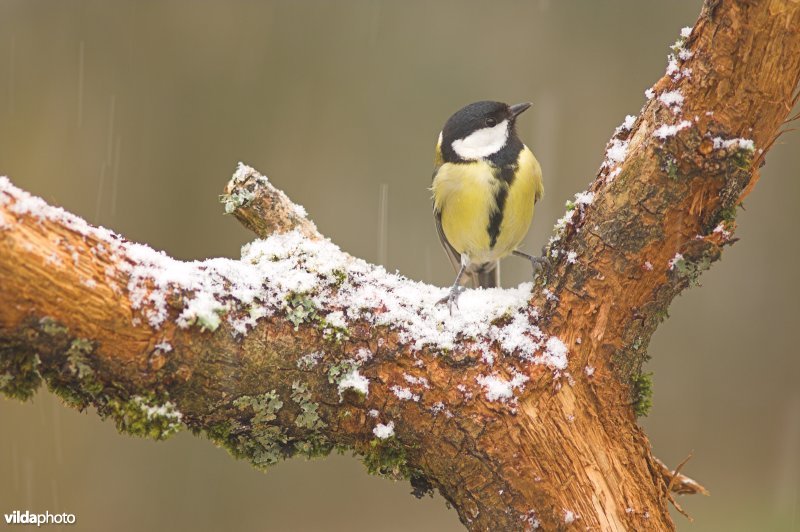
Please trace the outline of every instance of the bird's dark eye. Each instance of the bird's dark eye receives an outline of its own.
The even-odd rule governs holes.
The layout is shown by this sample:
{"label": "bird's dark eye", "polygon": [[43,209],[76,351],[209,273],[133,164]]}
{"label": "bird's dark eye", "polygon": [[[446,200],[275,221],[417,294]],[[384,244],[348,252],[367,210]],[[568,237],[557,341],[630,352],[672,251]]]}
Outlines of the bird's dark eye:
{"label": "bird's dark eye", "polygon": [[490,117],[485,120],[485,124],[489,127],[491,127],[495,126],[497,122],[496,121],[495,119]]}

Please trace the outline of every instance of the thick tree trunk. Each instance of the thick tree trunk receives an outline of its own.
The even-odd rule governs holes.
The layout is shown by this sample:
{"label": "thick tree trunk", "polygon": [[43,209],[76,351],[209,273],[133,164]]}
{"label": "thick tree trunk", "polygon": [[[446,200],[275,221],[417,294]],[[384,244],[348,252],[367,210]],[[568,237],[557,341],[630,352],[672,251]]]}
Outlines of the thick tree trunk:
{"label": "thick tree trunk", "polygon": [[434,303],[444,291],[401,278],[348,256],[323,238],[302,211],[253,170],[241,166],[225,194],[226,209],[265,240],[252,243],[239,261],[178,262],[88,224],[0,180],[0,391],[27,399],[42,380],[75,407],[94,406],[126,432],[163,439],[184,425],[262,467],[293,454],[322,455],[334,448],[354,448],[372,472],[409,478],[419,494],[436,487],[457,510],[463,523],[472,530],[564,529],[661,530],[674,528],[668,512],[669,490],[687,492],[702,490],[683,476],[672,486],[636,422],[635,410],[645,410],[647,381],[641,370],[649,340],[672,299],[720,256],[722,246],[731,242],[737,205],[757,179],[757,170],[792,107],[800,72],[800,3],[790,0],[708,1],[695,27],[676,43],[675,56],[639,116],[617,129],[597,178],[561,222],[533,290],[469,292],[462,297],[462,311],[452,318]]}

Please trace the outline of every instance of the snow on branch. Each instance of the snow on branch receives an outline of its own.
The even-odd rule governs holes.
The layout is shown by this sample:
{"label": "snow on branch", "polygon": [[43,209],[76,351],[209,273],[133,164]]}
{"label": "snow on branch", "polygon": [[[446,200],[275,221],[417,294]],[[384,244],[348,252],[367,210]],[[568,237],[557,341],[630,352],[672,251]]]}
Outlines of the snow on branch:
{"label": "snow on branch", "polygon": [[[106,229],[93,227],[80,218],[14,187],[7,178],[0,179],[0,200],[6,209],[2,231],[13,233],[20,224],[50,222],[89,242],[90,255],[107,257],[112,264],[102,272],[102,281],[129,299],[133,326],[144,323],[157,333],[170,319],[181,329],[193,327],[213,332],[226,323],[225,331],[234,338],[243,337],[263,319],[277,315],[296,326],[306,321],[314,321],[330,334],[343,334],[356,323],[395,330],[399,339],[413,350],[455,350],[469,344],[469,349],[478,352],[486,364],[485,373],[491,376],[495,359],[502,353],[514,358],[513,373],[521,372],[524,364],[539,364],[562,371],[567,365],[567,350],[557,338],[547,335],[536,326],[537,310],[528,308],[533,283],[525,283],[513,289],[470,290],[461,298],[459,312],[451,317],[446,306],[436,304],[446,290],[402,277],[349,255],[318,233],[303,211],[253,169],[241,164],[226,188],[226,210],[241,220],[258,220],[250,225],[260,235],[270,229],[280,231],[243,246],[240,260],[221,258],[187,262],[176,260],[143,244],[130,242]],[[82,258],[73,250],[73,264],[54,259],[49,263],[52,270],[71,269]],[[59,245],[69,252],[70,240],[62,239]],[[98,281],[86,277],[84,283],[89,289]],[[510,398],[511,392],[488,397]]]}

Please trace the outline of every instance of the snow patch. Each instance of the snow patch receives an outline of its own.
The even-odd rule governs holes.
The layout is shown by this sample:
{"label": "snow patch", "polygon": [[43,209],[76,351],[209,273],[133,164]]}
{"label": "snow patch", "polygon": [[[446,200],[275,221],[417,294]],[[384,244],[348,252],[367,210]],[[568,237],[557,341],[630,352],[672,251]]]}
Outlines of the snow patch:
{"label": "snow patch", "polygon": [[352,389],[367,396],[369,392],[369,380],[360,374],[357,368],[355,368],[345,375],[342,378],[339,382],[338,387],[339,393],[341,397],[342,392],[348,389]]}
{"label": "snow patch", "polygon": [[568,349],[564,342],[552,335],[547,341],[544,357],[544,363],[561,371],[567,367],[567,361]]}
{"label": "snow patch", "polygon": [[413,385],[421,386],[427,389],[431,389],[428,380],[424,377],[418,377],[406,374],[404,374],[404,380],[409,383]]}
{"label": "snow patch", "polygon": [[180,423],[182,419],[183,415],[176,407],[174,403],[168,401],[161,405],[151,405],[145,397],[137,395],[132,398],[134,402],[146,416],[149,420],[158,417],[165,418],[171,422],[176,423]]}
{"label": "snow patch", "polygon": [[660,126],[653,132],[653,136],[663,140],[673,136],[678,132],[682,130],[691,126],[691,122],[687,120],[683,120],[677,124],[669,125],[665,124]]}
{"label": "snow patch", "polygon": [[395,385],[390,388],[390,389],[398,399],[406,401],[407,400],[412,400],[416,402],[420,401],[420,397],[418,394],[414,394],[409,388]]}
{"label": "snow patch", "polygon": [[637,117],[633,115],[626,115],[626,116],[622,124],[616,128],[614,134],[615,136],[626,131],[630,131],[635,123]]}
{"label": "snow patch", "polygon": [[163,353],[167,353],[172,352],[173,348],[171,344],[165,340],[154,346],[156,350],[162,351]]}
{"label": "snow patch", "polygon": [[475,380],[484,388],[486,399],[493,402],[498,401],[505,402],[513,397],[513,391],[517,388],[523,388],[525,382],[529,380],[527,376],[520,374],[516,374],[510,381],[496,375],[487,376],[479,375]]}
{"label": "snow patch", "polygon": [[220,313],[226,308],[216,300],[211,293],[199,292],[194,299],[190,300],[183,311],[178,318],[177,323],[181,328],[187,328],[194,324],[198,324],[203,328],[212,331],[216,330],[221,322]]}
{"label": "snow patch", "polygon": [[732,148],[745,150],[753,152],[755,151],[755,145],[753,140],[745,138],[724,139],[720,137],[714,137],[712,140],[714,149],[728,149]]}
{"label": "snow patch", "polygon": [[615,163],[619,163],[623,162],[627,154],[628,146],[629,142],[626,140],[612,139],[611,143],[606,152],[606,159]]}
{"label": "snow patch", "polygon": [[343,311],[336,311],[328,314],[325,318],[328,324],[334,327],[345,329],[347,328],[347,322],[345,319]]}
{"label": "snow patch", "polygon": [[732,232],[726,229],[724,223],[720,223],[714,228],[713,233],[720,235],[723,241],[727,241],[732,237]]}
{"label": "snow patch", "polygon": [[394,431],[395,426],[393,421],[389,421],[389,423],[385,424],[378,423],[373,429],[373,433],[377,438],[382,439],[387,439],[394,436],[395,432]]}
{"label": "snow patch", "polygon": [[673,113],[677,114],[680,113],[682,106],[684,102],[684,97],[680,91],[677,89],[672,91],[667,91],[660,94],[658,98],[663,104],[672,109]]}
{"label": "snow patch", "polygon": [[[5,219],[15,216],[51,221],[83,236],[93,256],[114,262],[118,266],[107,268],[105,281],[120,295],[125,294],[130,302],[137,323],[141,321],[158,331],[171,318],[181,327],[198,326],[207,330],[224,329],[233,336],[241,336],[257,325],[259,320],[276,315],[290,315],[309,323],[323,322],[345,330],[357,321],[376,327],[386,327],[396,332],[399,341],[408,344],[413,351],[456,349],[464,340],[489,357],[500,348],[507,350],[520,360],[537,364],[556,364],[553,369],[562,368],[564,363],[559,357],[554,358],[544,347],[549,339],[538,329],[536,311],[527,311],[533,285],[529,282],[510,289],[486,289],[466,290],[460,297],[458,311],[451,316],[446,305],[437,305],[448,289],[416,282],[351,256],[326,239],[312,240],[296,230],[251,242],[243,247],[240,260],[217,258],[200,261],[178,261],[146,245],[129,242],[107,229],[93,227],[83,220],[13,186],[6,177],[0,179],[0,199],[9,205]],[[595,197],[590,191],[576,194],[576,206],[589,205]],[[232,178],[242,180],[252,177],[252,169],[241,164]],[[625,145],[617,145],[610,150],[612,158],[624,157]],[[319,360],[315,353],[301,358],[298,363],[313,365]],[[368,360],[372,353],[365,349],[357,355],[358,360]],[[317,309],[330,309],[326,315],[316,315]]]}
{"label": "snow patch", "polygon": [[575,198],[574,203],[577,206],[589,205],[593,202],[594,198],[594,193],[590,191],[586,191],[584,192],[580,192],[575,194]]}

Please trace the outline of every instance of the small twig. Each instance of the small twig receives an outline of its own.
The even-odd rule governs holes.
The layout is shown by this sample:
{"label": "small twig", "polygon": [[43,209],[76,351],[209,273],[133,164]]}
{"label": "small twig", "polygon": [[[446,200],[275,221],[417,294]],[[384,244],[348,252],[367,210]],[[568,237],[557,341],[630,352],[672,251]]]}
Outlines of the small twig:
{"label": "small twig", "polygon": [[252,168],[240,163],[238,169],[226,186],[224,193],[220,196],[220,200],[225,206],[226,213],[232,214],[247,228],[261,238],[265,238],[273,234],[289,232],[295,230],[314,240],[322,238],[313,222],[308,219],[304,209],[290,200],[284,192],[276,188],[261,174]]}
{"label": "small twig", "polygon": [[688,456],[672,471],[661,461],[658,458],[652,457],[661,470],[662,477],[666,480],[668,479],[666,492],[668,500],[672,503],[676,510],[686,517],[691,523],[693,519],[678,503],[672,493],[685,494],[691,494],[700,493],[704,495],[709,495],[709,492],[702,486],[688,477],[679,472],[692,457],[694,455],[690,452]]}
{"label": "small twig", "polygon": [[709,495],[709,491],[694,480],[680,473],[683,466],[688,462],[692,455],[691,453],[674,471],[670,470],[662,461],[655,457],[653,459],[657,466],[660,468],[662,477],[667,485],[669,493],[673,492],[681,495],[690,494],[696,494]]}
{"label": "small twig", "polygon": [[693,456],[691,451],[688,456],[681,462],[673,472],[670,480],[668,484],[667,491],[671,493],[674,483],[680,472],[680,471],[685,465]]}

